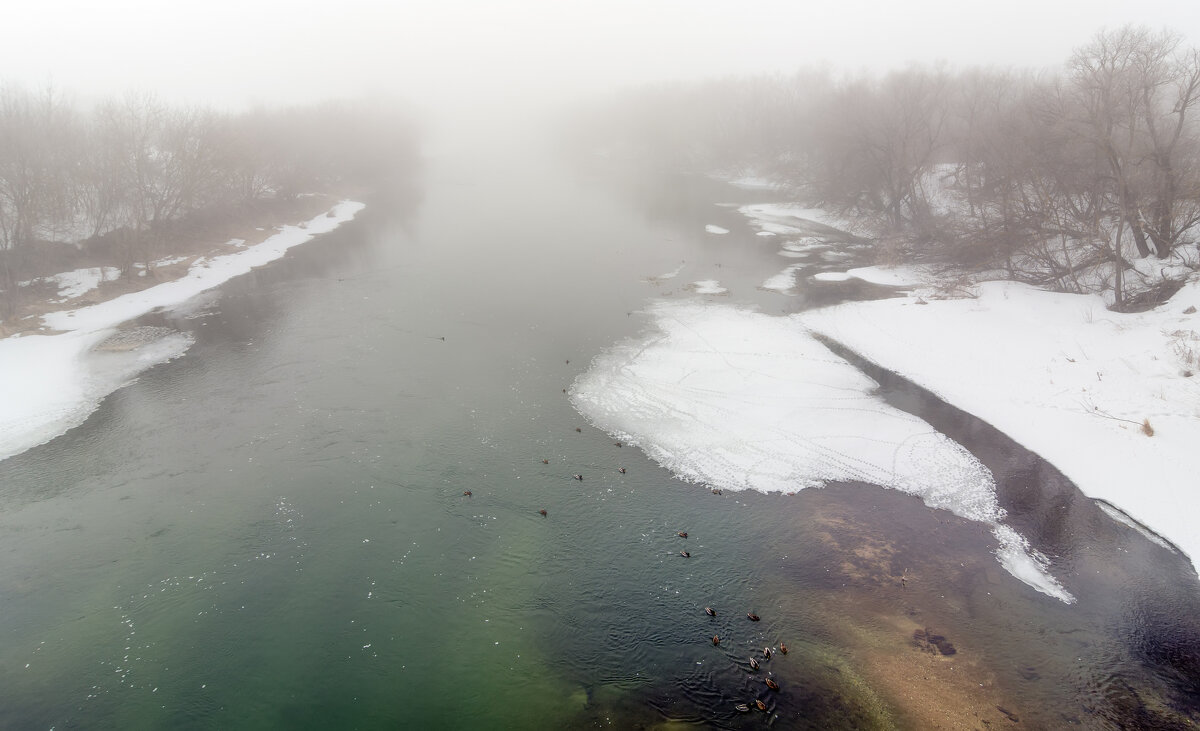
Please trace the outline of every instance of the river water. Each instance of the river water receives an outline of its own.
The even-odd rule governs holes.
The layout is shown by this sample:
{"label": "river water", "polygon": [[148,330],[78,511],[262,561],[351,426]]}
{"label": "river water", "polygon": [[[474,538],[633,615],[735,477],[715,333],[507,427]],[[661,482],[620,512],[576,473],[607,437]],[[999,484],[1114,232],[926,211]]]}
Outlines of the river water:
{"label": "river water", "polygon": [[[999,569],[987,528],[929,509],[913,498],[866,485],[836,485],[791,496],[723,493],[685,483],[586,424],[563,392],[598,352],[645,326],[637,311],[653,298],[691,297],[684,284],[717,278],[731,293],[719,300],[785,313],[818,302],[880,294],[833,283],[789,298],[756,287],[790,263],[722,203],[769,199],[694,176],[655,177],[633,187],[569,171],[536,145],[501,142],[436,154],[422,178],[419,198],[375,199],[356,221],[176,312],[146,319],[193,333],[194,347],[110,396],[86,423],[46,445],[0,463],[0,728],[625,728],[692,724],[733,727],[831,728],[1061,726],[1183,728],[1200,717],[1200,591],[1188,564],[1107,517],[1056,472],[985,425],[878,371],[889,401],[919,414],[968,447],[995,472],[1011,523],[1051,556],[1078,604],[1067,606],[1035,592]],[[784,641],[792,648],[751,671],[746,659]],[[953,655],[913,638],[916,630],[946,636]],[[769,709],[741,715],[734,706],[757,698]],[[726,237],[706,233],[706,223],[732,229]],[[682,265],[678,277],[647,282]]]}

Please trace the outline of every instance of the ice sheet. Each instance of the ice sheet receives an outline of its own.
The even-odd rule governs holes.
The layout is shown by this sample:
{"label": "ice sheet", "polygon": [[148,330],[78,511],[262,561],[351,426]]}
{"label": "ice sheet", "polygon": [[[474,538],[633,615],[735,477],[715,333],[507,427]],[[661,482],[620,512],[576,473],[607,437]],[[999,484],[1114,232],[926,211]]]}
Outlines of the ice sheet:
{"label": "ice sheet", "polygon": [[878,384],[824,347],[792,318],[772,317],[743,308],[694,302],[658,302],[649,309],[654,329],[643,337],[618,344],[596,358],[570,389],[571,402],[598,427],[643,449],[650,457],[683,479],[732,490],[791,491],[835,481],[861,481],[919,496],[926,504],[990,526],[1001,545],[996,555],[1010,572],[1038,590],[1067,602],[1074,600],[1045,569],[1043,559],[1026,550],[1023,540],[1003,524],[991,473],[968,452],[918,418],[894,408],[874,394]]}

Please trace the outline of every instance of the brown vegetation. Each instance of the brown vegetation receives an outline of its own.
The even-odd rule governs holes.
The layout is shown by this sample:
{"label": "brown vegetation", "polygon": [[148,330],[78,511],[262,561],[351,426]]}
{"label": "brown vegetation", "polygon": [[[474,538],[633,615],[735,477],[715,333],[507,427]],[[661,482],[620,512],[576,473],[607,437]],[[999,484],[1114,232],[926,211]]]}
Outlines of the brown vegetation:
{"label": "brown vegetation", "polygon": [[999,271],[1011,278],[1069,292],[1105,292],[1116,307],[1130,307],[1171,294],[1164,281],[1178,280],[1200,265],[1195,242],[1200,220],[1200,50],[1185,47],[1179,35],[1129,26],[1102,33],[1072,53],[1060,74],[913,67],[884,75],[835,78],[826,71],[771,78],[729,79],[692,86],[634,90],[616,104],[586,110],[567,138],[578,149],[603,148],[606,159],[633,160],[660,168],[768,174],[809,201],[871,221],[894,259],[934,261],[974,270]]}

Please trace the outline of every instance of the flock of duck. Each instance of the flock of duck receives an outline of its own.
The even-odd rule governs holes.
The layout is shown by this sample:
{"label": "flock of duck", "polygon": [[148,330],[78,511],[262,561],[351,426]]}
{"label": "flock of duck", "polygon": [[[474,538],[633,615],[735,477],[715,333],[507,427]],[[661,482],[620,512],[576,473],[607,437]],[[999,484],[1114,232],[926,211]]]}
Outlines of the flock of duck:
{"label": "flock of duck", "polygon": [[[754,698],[753,704],[747,703],[735,703],[735,709],[740,712],[748,712],[753,708],[765,712],[769,709],[762,697]],[[766,677],[763,682],[769,691],[780,691],[780,686],[772,677]],[[761,663],[756,657],[751,656],[748,663],[749,667],[752,671],[760,671]],[[773,656],[773,652],[770,646],[765,646],[762,651],[763,661],[769,661]],[[747,612],[747,618],[754,623],[760,621],[760,617],[754,612]],[[716,618],[717,613],[712,607],[706,606],[703,611],[710,617]],[[785,656],[788,652],[788,646],[783,642],[779,643],[779,652]],[[711,639],[712,644],[717,647],[722,641],[718,635],[714,634]],[[690,552],[685,549],[679,551],[679,555],[685,558],[691,558]],[[584,478],[581,473],[573,473],[572,479],[582,482]],[[680,538],[687,539],[689,534],[685,531],[679,531],[675,534]],[[548,516],[547,510],[543,508],[537,511],[543,518]],[[714,488],[710,491],[717,496],[722,494],[721,489]],[[470,498],[473,494],[471,490],[464,490],[463,495]],[[620,474],[626,474],[626,468],[622,466],[617,468]],[[551,464],[548,459],[542,457],[541,461],[543,465]],[[623,443],[618,441],[613,444],[617,447],[623,447]],[[576,427],[575,432],[582,433],[582,428]],[[565,394],[567,389],[562,389]]]}
{"label": "flock of duck", "polygon": [[[749,703],[736,703],[735,709],[740,712],[748,712],[753,708],[765,712],[769,709],[762,697],[754,698],[753,706]],[[763,682],[769,691],[780,691],[780,686],[772,677],[766,677]],[[761,667],[761,661],[752,655],[748,660],[749,668],[753,671],[759,671]],[[774,654],[770,646],[766,646],[762,650],[763,661],[770,661]],[[705,606],[704,611],[710,617],[716,617],[717,613],[711,606]],[[760,621],[760,617],[752,611],[747,613],[747,618],[751,621],[756,622]],[[779,653],[786,655],[789,651],[785,642],[779,642]],[[719,635],[712,635],[712,644],[717,647],[721,642]],[[687,538],[687,532],[678,532],[679,537]]]}

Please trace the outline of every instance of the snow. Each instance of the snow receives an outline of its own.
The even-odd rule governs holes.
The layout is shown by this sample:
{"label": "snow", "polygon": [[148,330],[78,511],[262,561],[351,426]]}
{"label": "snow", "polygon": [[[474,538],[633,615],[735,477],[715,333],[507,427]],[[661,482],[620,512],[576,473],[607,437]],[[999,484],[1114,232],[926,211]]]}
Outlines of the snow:
{"label": "snow", "polygon": [[794,286],[797,275],[804,267],[804,265],[799,264],[788,267],[779,273],[769,278],[760,285],[762,289],[775,291],[786,294],[791,292]]}
{"label": "snow", "polygon": [[205,260],[197,259],[184,277],[85,308],[48,314],[42,320],[48,327],[58,330],[94,330],[113,326],[161,307],[175,305],[199,293],[217,286],[237,276],[282,257],[289,248],[308,241],[317,235],[330,231],[353,216],[365,206],[361,203],[346,200],[335,207],[332,216],[323,214],[299,226],[287,226],[258,245],[227,255]]}
{"label": "snow", "polygon": [[851,224],[846,218],[832,214],[820,208],[808,207],[785,203],[761,203],[741,206],[738,210],[751,221],[752,225],[764,231],[780,234],[793,234],[802,233],[805,222],[813,222],[844,231],[851,230]]}
{"label": "snow", "polygon": [[675,278],[680,274],[686,265],[686,262],[681,262],[678,267],[671,271],[656,276],[648,277],[643,281],[654,283]]}
{"label": "snow", "polygon": [[890,406],[874,393],[879,385],[856,368],[832,353],[793,320],[725,305],[663,301],[649,307],[654,329],[645,336],[617,344],[597,357],[569,390],[573,405],[600,428],[638,447],[682,479],[731,490],[789,491],[820,486],[829,481],[861,481],[919,496],[927,505],[988,525],[999,543],[998,559],[1013,575],[1042,592],[1068,602],[1074,600],[1045,569],[1045,560],[1004,522],[991,474],[974,456],[918,418]]}
{"label": "snow", "polygon": [[1157,535],[1149,531],[1128,516],[1119,509],[1109,504],[1102,500],[1097,500],[1096,505],[1104,512],[1115,521],[1133,529],[1150,541],[1169,550],[1173,550],[1170,544]]}
{"label": "snow", "polygon": [[729,229],[724,228],[720,226],[712,224],[708,224],[704,227],[707,233],[721,235],[729,233]]}
{"label": "snow", "polygon": [[[0,428],[0,459],[10,457],[47,441],[82,423],[109,393],[121,387],[146,368],[183,354],[192,342],[190,336],[176,332],[130,351],[117,353],[92,351],[120,324],[160,307],[173,307],[240,274],[282,256],[288,248],[303,243],[353,217],[364,205],[347,200],[334,207],[332,216],[323,214],[308,222],[306,227],[288,226],[258,245],[227,256],[210,259],[204,267],[193,265],[186,277],[88,307],[45,315],[42,320],[49,328],[64,331],[54,335],[32,335],[0,339]],[[79,276],[80,287],[92,281],[87,277]]]}
{"label": "snow", "polygon": [[[872,361],[906,377],[954,405],[986,421],[1053,464],[1089,496],[1106,501],[1173,543],[1196,563],[1200,558],[1200,533],[1193,518],[1200,513],[1200,496],[1195,477],[1200,471],[1200,380],[1185,375],[1200,370],[1200,315],[1183,313],[1190,306],[1200,306],[1200,280],[1194,279],[1169,302],[1150,312],[1129,314],[1109,312],[1100,296],[1051,293],[1010,281],[977,284],[977,299],[931,300],[919,307],[914,298],[848,303],[795,316],[802,325],[839,342]],[[1153,427],[1153,437],[1142,432],[1144,419]]]}
{"label": "snow", "polygon": [[851,269],[846,273],[851,276],[867,282],[882,285],[903,287],[920,285],[929,282],[931,278],[929,274],[916,267],[896,267],[871,266]]}
{"label": "snow", "polygon": [[853,278],[849,273],[839,272],[820,272],[813,275],[812,279],[819,281],[826,281],[835,282],[846,281]]}
{"label": "snow", "polygon": [[728,180],[727,182],[736,187],[749,190],[773,190],[779,188],[779,184],[767,178],[749,175]]}
{"label": "snow", "polygon": [[113,280],[119,277],[120,269],[113,267],[95,267],[78,269],[44,278],[53,282],[59,287],[58,294],[60,298],[55,302],[64,302],[68,300],[77,298],[98,287],[101,282]]}
{"label": "snow", "polygon": [[717,280],[699,280],[691,284],[691,288],[698,294],[712,295],[727,294],[728,290],[720,285]]}

